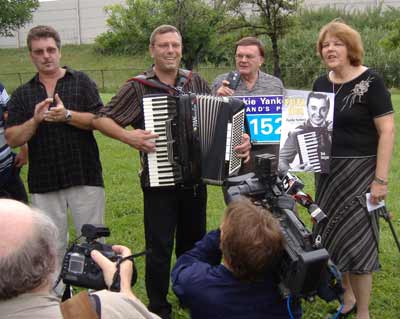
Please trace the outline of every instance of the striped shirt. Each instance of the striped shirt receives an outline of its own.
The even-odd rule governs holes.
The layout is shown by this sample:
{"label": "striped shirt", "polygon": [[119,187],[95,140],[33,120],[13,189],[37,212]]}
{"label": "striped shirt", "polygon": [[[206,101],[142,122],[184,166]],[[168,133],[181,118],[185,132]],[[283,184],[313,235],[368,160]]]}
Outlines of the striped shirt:
{"label": "striped shirt", "polygon": [[1,83],[0,86],[0,186],[3,182],[8,177],[11,172],[13,163],[13,158],[12,154],[11,149],[8,145],[5,139],[4,132],[4,113],[6,110],[6,104],[9,99],[9,97],[5,89]]}
{"label": "striped shirt", "polygon": [[[144,95],[151,94],[167,93],[162,89],[144,85],[136,81],[127,81],[106,106],[102,108],[96,116],[99,117],[107,117],[113,119],[116,123],[122,127],[130,125],[136,129],[144,129],[144,119],[142,101]],[[187,76],[191,73],[187,70],[179,69],[176,81],[178,85],[182,82],[182,91],[187,92],[209,94],[210,90],[206,81],[200,77],[197,73],[192,73],[191,77]],[[142,167],[141,178],[142,187],[146,187],[149,185],[147,161],[145,159],[146,155],[141,151],[141,163]],[[147,80],[159,80],[151,67],[141,75],[141,78]]]}

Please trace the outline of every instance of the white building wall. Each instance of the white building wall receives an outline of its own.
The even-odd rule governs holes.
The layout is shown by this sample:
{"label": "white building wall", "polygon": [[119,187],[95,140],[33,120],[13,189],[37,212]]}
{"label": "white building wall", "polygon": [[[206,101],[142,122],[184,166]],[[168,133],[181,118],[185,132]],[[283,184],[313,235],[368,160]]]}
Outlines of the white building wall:
{"label": "white building wall", "polygon": [[14,37],[0,37],[0,48],[15,47],[22,47],[26,46],[26,38],[27,34],[32,27],[40,24],[53,26],[60,34],[61,38],[63,44],[93,43],[96,36],[100,34],[106,30],[106,15],[104,9],[105,6],[125,2],[124,0],[57,0],[51,1],[41,2],[38,10],[34,12],[32,23],[28,24],[14,33]]}
{"label": "white building wall", "polygon": [[357,10],[361,10],[370,7],[377,7],[382,3],[384,7],[400,7],[400,0],[383,0],[385,1],[377,0],[336,0],[332,1],[322,0],[304,0],[303,6],[309,8],[320,8],[326,6],[337,7],[335,8],[345,9],[349,11]]}

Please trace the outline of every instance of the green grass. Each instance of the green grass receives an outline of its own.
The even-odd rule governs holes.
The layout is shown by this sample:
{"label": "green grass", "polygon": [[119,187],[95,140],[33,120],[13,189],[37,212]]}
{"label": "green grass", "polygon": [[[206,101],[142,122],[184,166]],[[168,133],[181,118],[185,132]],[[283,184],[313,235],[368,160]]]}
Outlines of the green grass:
{"label": "green grass", "polygon": [[[144,239],[143,218],[142,195],[137,174],[139,167],[138,152],[131,148],[119,142],[106,137],[96,131],[96,138],[99,145],[105,183],[106,197],[106,225],[111,229],[111,236],[107,239],[107,243],[116,243],[128,246],[135,252],[141,251],[145,248]],[[382,219],[381,221],[380,261],[381,259],[382,270],[374,275],[373,291],[371,305],[371,318],[378,319],[393,319],[399,317],[400,309],[399,297],[400,281],[400,254],[396,247],[388,226]],[[399,155],[400,145],[397,137],[390,176],[390,191],[387,202],[387,206],[395,215],[393,222],[397,232],[400,236],[399,194],[400,184]],[[208,186],[209,196],[207,214],[207,226],[208,230],[218,227],[223,214],[224,207],[223,198],[219,187]],[[322,319],[334,303],[328,304],[318,299],[314,302],[303,302],[304,314],[304,319]],[[133,289],[136,295],[145,303],[147,302],[144,280],[144,257],[136,258],[136,266],[138,270],[138,280]],[[173,305],[174,319],[184,319],[190,317],[186,310],[179,309],[176,297],[170,291],[169,298]],[[400,114],[400,95],[393,95],[392,99],[396,110],[396,125],[399,132]],[[313,194],[313,177],[309,174],[300,174],[306,184],[306,192]],[[302,213],[302,219],[310,226],[310,219],[306,213]],[[112,94],[101,94],[105,103],[111,98]],[[26,178],[26,167],[24,167],[22,175]]]}
{"label": "green grass", "polygon": [[[106,137],[96,131],[96,136],[100,149],[106,193],[106,224],[111,230],[111,235],[107,242],[122,244],[130,247],[135,253],[144,249],[142,194],[140,188],[137,173],[139,169],[139,161],[137,151],[119,142]],[[371,306],[372,319],[393,319],[399,317],[400,309],[400,254],[397,250],[387,224],[381,220],[381,259],[382,271],[374,275],[374,285]],[[110,71],[104,75],[105,80],[109,74],[113,92],[129,77],[146,68],[150,63],[147,58],[129,57],[106,57],[94,55],[90,46],[82,46],[78,49],[74,46],[65,46],[62,52],[63,56],[62,63],[78,69],[120,69],[125,71]],[[0,49],[0,80],[10,92],[19,84],[18,73],[19,71],[24,82],[33,75],[33,69],[28,59],[26,49]],[[389,194],[387,204],[390,210],[396,214],[393,221],[398,234],[400,235],[400,204],[398,191],[400,187],[400,165],[398,160],[400,149],[399,140],[397,137],[390,176]],[[218,227],[223,214],[224,206],[221,190],[217,187],[208,187],[209,193],[207,216],[207,225],[209,230]],[[304,302],[305,319],[321,319],[333,305],[318,300],[313,303]],[[133,290],[146,304],[147,300],[144,283],[144,257],[137,259],[136,264],[139,274],[138,281]],[[173,304],[175,319],[190,318],[187,312],[178,308],[176,299],[171,292],[169,297]],[[396,111],[396,128],[400,132],[400,94],[395,94],[392,98]],[[200,72],[210,81],[218,74],[226,70],[216,69],[201,69]],[[313,181],[312,176],[305,174],[300,175],[306,181],[306,191],[313,194]],[[101,74],[88,72],[97,82],[101,86]],[[102,94],[104,102],[108,101],[113,94]],[[306,214],[301,215],[309,226],[309,218]],[[25,178],[27,170],[25,166],[22,173]]]}
{"label": "green grass", "polygon": [[[84,70],[97,84],[102,91],[114,92],[124,81],[151,65],[150,57],[147,53],[140,57],[128,56],[107,56],[95,53],[93,49],[93,45],[83,45],[79,46],[73,45],[67,45],[62,48],[62,52],[61,64],[69,66],[79,70]],[[17,87],[31,78],[34,74],[35,70],[30,60],[27,48],[22,48],[18,49],[0,49],[0,81],[6,86],[7,90],[11,92]]]}
{"label": "green grass", "polygon": [[[83,70],[96,82],[101,92],[114,92],[128,79],[138,74],[151,66],[152,62],[147,51],[140,56],[116,55],[102,55],[95,52],[92,45],[67,45],[62,48],[62,52],[61,65],[66,65],[78,70]],[[35,70],[30,60],[27,48],[20,48],[18,49],[0,49],[0,80],[7,89],[10,93],[21,84],[33,77]],[[219,68],[200,66],[199,71],[210,83],[219,74],[229,71],[231,68]]]}
{"label": "green grass", "polygon": [[[106,220],[107,224],[111,229],[111,236],[107,242],[114,243],[120,243],[128,246],[137,252],[144,248],[142,205],[142,196],[137,175],[139,164],[138,156],[136,151],[127,146],[96,133],[97,138],[100,148],[105,180],[107,201]],[[380,257],[382,270],[374,275],[374,281],[371,308],[372,319],[397,319],[400,312],[399,294],[400,280],[400,254],[396,247],[388,226],[385,222],[381,219],[381,237],[380,246],[381,252]],[[399,152],[400,148],[399,139],[396,139],[395,152],[393,158],[390,179],[390,191],[387,202],[389,209],[393,212],[399,212],[400,205],[398,191],[400,187]],[[218,227],[223,214],[224,206],[221,190],[217,187],[208,187],[209,195],[207,217],[208,230]],[[306,319],[321,319],[333,307],[334,303],[329,304],[317,299],[316,303],[303,302]],[[144,258],[139,258],[136,263],[139,271],[139,279],[134,288],[135,293],[145,302],[147,301],[144,284]],[[168,295],[173,304],[175,318],[189,318],[188,313],[178,307],[177,301],[172,292]],[[392,99],[397,111],[396,116],[397,129],[399,132],[400,114],[400,95],[393,95]],[[313,177],[309,174],[301,174],[306,184],[306,191],[313,194]],[[397,232],[400,236],[400,215],[396,214],[393,220]],[[309,216],[303,212],[302,216],[305,222],[310,225]],[[103,98],[106,102],[111,98],[111,94],[102,94]]]}

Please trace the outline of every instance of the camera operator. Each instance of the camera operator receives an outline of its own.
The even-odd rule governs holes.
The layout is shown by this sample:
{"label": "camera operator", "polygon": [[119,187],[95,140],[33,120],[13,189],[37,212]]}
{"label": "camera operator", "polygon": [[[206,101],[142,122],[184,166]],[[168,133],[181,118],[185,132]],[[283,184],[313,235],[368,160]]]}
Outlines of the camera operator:
{"label": "camera operator", "polygon": [[[133,295],[130,285],[133,269],[131,261],[127,260],[121,263],[120,272],[120,292],[114,292],[103,290],[90,294],[83,292],[61,304],[58,298],[51,293],[57,266],[56,244],[54,240],[57,235],[57,229],[53,222],[46,216],[17,201],[5,199],[0,199],[0,312],[2,318],[39,318],[43,319],[66,318],[130,318],[134,319],[151,318],[160,318],[149,312],[139,299]],[[103,271],[105,282],[109,288],[111,284],[116,269],[116,265],[97,251],[92,251],[90,255]],[[130,250],[126,247],[117,245],[112,247],[115,252],[123,257],[131,255]]]}
{"label": "camera operator", "polygon": [[[179,257],[172,271],[173,290],[178,297],[182,305],[189,308],[193,319],[200,318],[240,318],[255,319],[259,318],[280,319],[289,317],[285,299],[281,299],[272,269],[283,251],[284,247],[284,239],[279,227],[278,221],[265,209],[255,205],[247,199],[241,198],[230,203],[227,208],[219,230],[211,231],[191,250]],[[300,303],[292,303],[291,309],[294,318],[301,318]]]}

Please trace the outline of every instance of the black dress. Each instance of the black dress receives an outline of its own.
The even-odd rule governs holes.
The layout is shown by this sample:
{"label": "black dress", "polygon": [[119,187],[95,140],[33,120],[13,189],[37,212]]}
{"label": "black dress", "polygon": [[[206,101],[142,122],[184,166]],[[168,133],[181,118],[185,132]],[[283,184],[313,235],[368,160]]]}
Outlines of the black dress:
{"label": "black dress", "polygon": [[368,273],[379,269],[378,249],[379,237],[379,209],[369,213],[366,208],[366,193],[370,192],[370,186],[375,175],[378,135],[373,121],[375,117],[383,116],[393,112],[390,96],[380,76],[372,70],[368,69],[358,77],[350,81],[339,85],[331,83],[326,75],[319,78],[314,82],[313,91],[328,92],[335,92],[335,103],[331,161],[329,174],[322,174],[316,175],[316,201],[324,212],[328,215],[329,220],[326,225],[317,225],[314,230],[315,234],[321,235],[323,245],[329,252],[332,259],[342,272],[350,272],[359,274]]}

